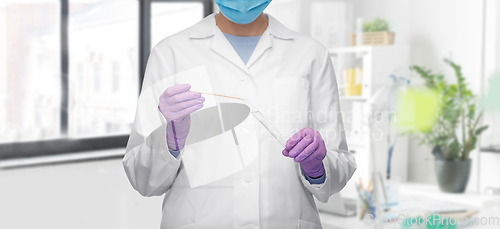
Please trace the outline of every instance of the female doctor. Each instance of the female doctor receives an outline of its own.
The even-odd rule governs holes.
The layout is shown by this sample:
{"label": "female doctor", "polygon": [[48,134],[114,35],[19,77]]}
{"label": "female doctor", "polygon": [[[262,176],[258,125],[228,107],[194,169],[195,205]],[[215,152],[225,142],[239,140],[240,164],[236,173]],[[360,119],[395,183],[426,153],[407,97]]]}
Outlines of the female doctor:
{"label": "female doctor", "polygon": [[[148,61],[141,97],[147,96],[146,92],[156,84],[180,72],[205,65],[209,75],[217,75],[220,79],[213,90],[224,94],[249,99],[266,117],[271,111],[278,114],[274,124],[282,131],[290,134],[285,149],[266,138],[263,130],[254,143],[243,147],[250,159],[237,171],[210,183],[192,187],[197,176],[203,176],[225,167],[234,168],[218,150],[219,144],[204,148],[197,156],[185,152],[186,140],[190,132],[192,114],[203,107],[205,99],[200,93],[191,91],[189,84],[170,84],[156,97],[151,97],[157,103],[149,105],[139,103],[136,117],[123,162],[126,173],[133,187],[143,196],[156,196],[165,195],[161,228],[322,228],[313,196],[322,202],[327,202],[330,196],[340,191],[351,177],[356,168],[354,157],[343,151],[347,149],[340,110],[337,84],[328,50],[318,42],[304,35],[291,31],[271,16],[263,13],[272,0],[216,0],[221,13],[211,15],[189,28],[165,39],[154,47]],[[166,124],[157,131],[146,131],[147,123],[159,118]],[[201,167],[188,166],[191,161],[208,157],[211,162],[198,161]],[[240,140],[252,138],[242,130]],[[144,112],[145,106],[149,109],[155,105],[156,112]]]}

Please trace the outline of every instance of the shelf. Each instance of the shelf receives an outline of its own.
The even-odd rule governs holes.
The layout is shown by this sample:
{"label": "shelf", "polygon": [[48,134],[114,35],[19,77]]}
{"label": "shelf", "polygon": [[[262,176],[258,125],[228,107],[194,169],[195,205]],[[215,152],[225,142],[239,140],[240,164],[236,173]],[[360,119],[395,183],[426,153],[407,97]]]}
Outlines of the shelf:
{"label": "shelf", "polygon": [[349,101],[367,101],[367,98],[362,96],[340,96],[340,100]]}

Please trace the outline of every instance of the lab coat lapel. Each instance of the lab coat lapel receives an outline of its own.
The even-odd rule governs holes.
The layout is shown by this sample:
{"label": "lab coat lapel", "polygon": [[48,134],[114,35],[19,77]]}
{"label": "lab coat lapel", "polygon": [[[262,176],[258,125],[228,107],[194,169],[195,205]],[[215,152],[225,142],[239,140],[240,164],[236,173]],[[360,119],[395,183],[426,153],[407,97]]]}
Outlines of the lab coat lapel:
{"label": "lab coat lapel", "polygon": [[269,20],[269,24],[266,30],[261,37],[261,38],[247,64],[247,68],[249,68],[261,58],[268,49],[272,48],[274,39],[278,39],[289,40],[293,39],[293,33],[274,18],[270,15],[266,14]]}
{"label": "lab coat lapel", "polygon": [[264,54],[267,49],[272,48],[273,41],[269,31],[269,27],[268,27],[261,37],[257,45],[248,62],[246,66],[249,68]]}
{"label": "lab coat lapel", "polygon": [[216,27],[214,33],[214,37],[213,41],[211,45],[211,50],[212,50],[220,55],[230,62],[249,74],[249,72],[247,68],[236,51],[218,27]]}

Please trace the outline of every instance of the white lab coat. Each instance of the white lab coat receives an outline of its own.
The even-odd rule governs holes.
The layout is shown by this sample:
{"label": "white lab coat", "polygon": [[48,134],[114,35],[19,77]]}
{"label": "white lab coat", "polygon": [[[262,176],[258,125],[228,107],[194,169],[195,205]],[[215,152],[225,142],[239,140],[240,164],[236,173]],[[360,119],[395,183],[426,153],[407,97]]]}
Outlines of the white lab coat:
{"label": "white lab coat", "polygon": [[[126,173],[133,187],[144,196],[156,196],[165,195],[161,228],[322,228],[313,196],[325,203],[330,196],[340,191],[356,170],[355,158],[350,154],[329,151],[325,159],[326,181],[320,185],[311,185],[305,178],[299,164],[281,154],[282,147],[268,138],[269,134],[263,128],[259,130],[260,140],[250,149],[258,155],[252,162],[237,172],[207,185],[191,188],[183,161],[183,151],[176,159],[168,152],[164,127],[146,136],[142,130],[145,120],[161,119],[161,114],[152,111],[149,117],[139,117],[140,103],[123,162]],[[195,25],[163,40],[152,51],[148,63],[142,90],[146,90],[156,83],[177,73],[200,66],[206,66],[209,75],[217,75],[221,81],[211,82],[216,92],[249,99],[267,117],[271,110],[281,115],[275,123],[281,131],[289,135],[302,128],[308,126],[321,132],[328,149],[347,149],[340,109],[337,83],[328,50],[316,40],[290,30],[268,14],[269,26],[262,36],[246,66],[215,23],[215,15],[210,15]],[[299,115],[311,114],[305,119],[289,120]]]}

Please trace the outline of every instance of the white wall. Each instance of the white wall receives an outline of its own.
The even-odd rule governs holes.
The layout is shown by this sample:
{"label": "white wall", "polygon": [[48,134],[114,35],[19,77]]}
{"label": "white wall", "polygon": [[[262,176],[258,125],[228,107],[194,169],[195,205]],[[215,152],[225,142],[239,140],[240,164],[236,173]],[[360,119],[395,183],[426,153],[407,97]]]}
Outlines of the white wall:
{"label": "white wall", "polygon": [[121,159],[113,159],[100,161],[62,164],[4,170],[0,170],[0,228],[17,229],[35,228],[44,229],[78,229],[101,228],[114,229],[159,228],[161,216],[162,197],[145,198],[135,191],[129,183],[121,163]]}
{"label": "white wall", "polygon": [[[484,94],[492,86],[488,83],[492,76],[500,73],[500,2],[496,0],[486,0],[486,30],[485,51],[485,79],[484,83],[485,89]],[[497,178],[500,173],[500,167],[498,166],[500,162],[500,154],[491,152],[481,152],[480,159],[481,162],[479,166],[481,168],[480,177],[480,190],[483,191],[490,187],[500,188],[500,179]],[[483,133],[483,137],[481,140],[483,146],[496,145],[500,143],[498,136],[500,132],[500,111],[489,110],[484,113],[484,123],[489,125],[488,130]]]}
{"label": "white wall", "polygon": [[471,87],[476,93],[479,91],[481,73],[482,57],[482,20],[483,6],[482,1],[476,0],[417,0],[411,1],[410,20],[410,41],[413,49],[412,58],[412,63],[426,66],[434,70],[445,73],[450,81],[455,79],[452,70],[441,61],[445,57],[450,58],[457,63],[462,65],[463,73],[467,77]]}
{"label": "white wall", "polygon": [[[0,107],[5,108],[5,104],[7,101],[7,77],[6,56],[6,49],[7,45],[6,38],[6,12],[5,8],[6,2],[2,2],[0,5],[0,63]],[[6,128],[5,130],[6,122],[6,109],[0,109],[0,133],[6,133]]]}
{"label": "white wall", "polygon": [[265,13],[267,13],[274,17],[283,24],[291,30],[307,34],[307,31],[304,31],[304,22],[300,19],[306,18],[308,14],[307,10],[303,8],[304,1],[298,0],[273,0],[270,5],[266,8]]}
{"label": "white wall", "polygon": [[497,6],[497,10],[496,14],[497,22],[495,27],[497,28],[497,33],[496,38],[495,40],[497,41],[496,46],[497,52],[495,64],[496,62],[496,65],[495,70],[500,72],[500,4],[498,1],[494,0],[489,0],[495,2]]}
{"label": "white wall", "polygon": [[497,30],[496,41],[497,41],[496,48],[497,52],[496,59],[496,66],[497,64],[496,70],[499,71],[500,71],[500,5],[497,1],[497,9],[496,13],[497,17],[497,21],[496,26]]}
{"label": "white wall", "polygon": [[[498,14],[500,13],[500,3],[496,0],[486,0],[485,19],[485,32],[484,41],[485,45],[484,47],[485,51],[484,60],[485,82],[483,83],[487,84],[489,78],[493,75],[500,70],[499,56],[498,56],[500,48],[499,46],[500,44],[499,36],[500,18]],[[487,85],[485,85],[485,88],[488,88]]]}

